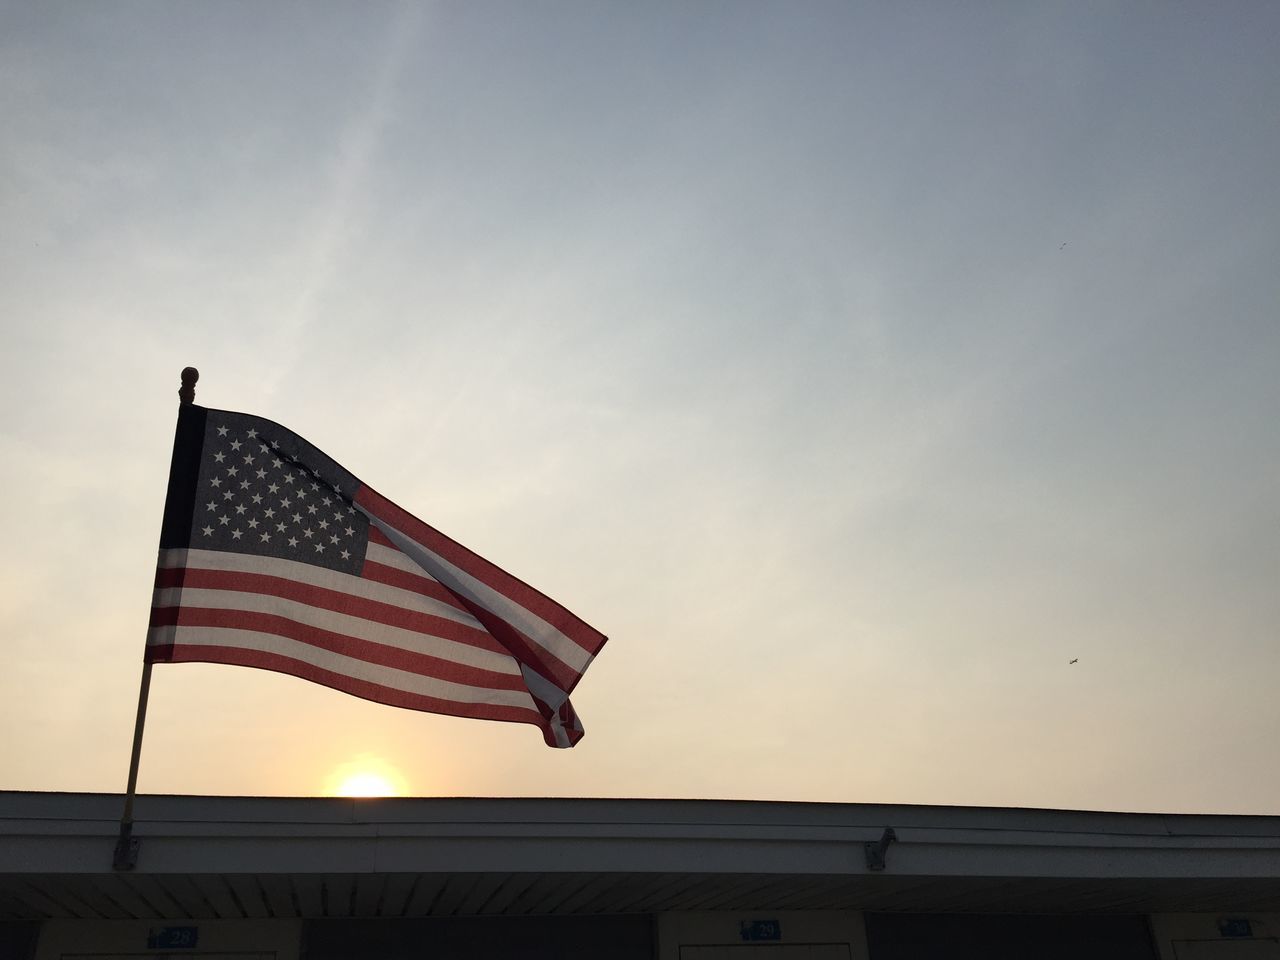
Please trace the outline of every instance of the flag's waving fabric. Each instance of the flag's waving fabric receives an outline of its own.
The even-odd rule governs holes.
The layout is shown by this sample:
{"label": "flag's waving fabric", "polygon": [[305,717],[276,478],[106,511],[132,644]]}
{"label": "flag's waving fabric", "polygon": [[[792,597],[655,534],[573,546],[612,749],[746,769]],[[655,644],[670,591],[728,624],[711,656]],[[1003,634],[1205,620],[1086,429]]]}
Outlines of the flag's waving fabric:
{"label": "flag's waving fabric", "polygon": [[187,404],[180,411],[165,510],[146,657],[149,662],[211,662],[251,666],[290,674],[374,701],[454,716],[532,723],[540,727],[549,746],[570,747],[584,731],[567,697],[607,638],[555,602],[391,503],[299,436],[266,419]]}

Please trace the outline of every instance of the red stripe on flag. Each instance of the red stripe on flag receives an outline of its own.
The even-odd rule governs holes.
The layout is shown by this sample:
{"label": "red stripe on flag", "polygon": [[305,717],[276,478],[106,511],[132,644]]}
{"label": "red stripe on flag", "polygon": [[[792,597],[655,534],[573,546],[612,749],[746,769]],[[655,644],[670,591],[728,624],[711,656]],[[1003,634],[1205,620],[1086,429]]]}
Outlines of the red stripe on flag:
{"label": "red stripe on flag", "polygon": [[213,645],[177,643],[173,645],[167,662],[206,662],[252,667],[288,674],[375,702],[411,709],[469,718],[528,723],[542,728],[546,734],[547,723],[537,711],[491,704],[471,704],[410,693],[340,674],[278,654]]}
{"label": "red stripe on flag", "polygon": [[320,587],[267,574],[187,568],[172,568],[157,570],[156,586],[160,588],[180,585],[187,589],[211,589],[277,597],[370,621],[443,638],[498,653],[507,653],[506,649],[483,630],[445,618],[362,597],[352,593]]}
{"label": "red stripe on flag", "polygon": [[524,690],[525,685],[519,676],[497,672],[401,648],[378,643],[301,623],[282,616],[248,611],[185,606],[153,608],[150,626],[203,627],[251,631],[287,638],[323,650],[379,666],[391,668],[426,677],[485,689]]}

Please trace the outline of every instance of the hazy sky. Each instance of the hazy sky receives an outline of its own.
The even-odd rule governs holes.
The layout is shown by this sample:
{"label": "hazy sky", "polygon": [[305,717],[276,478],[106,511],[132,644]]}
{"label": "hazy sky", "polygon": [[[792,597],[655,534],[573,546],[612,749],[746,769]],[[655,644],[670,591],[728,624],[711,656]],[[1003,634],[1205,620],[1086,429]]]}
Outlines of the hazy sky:
{"label": "hazy sky", "polygon": [[199,366],[198,403],[266,415],[305,436],[388,497],[553,596],[612,638],[573,696],[588,735],[574,751],[548,750],[536,728],[433,716],[367,703],[288,676],[208,664],[156,667],[139,786],[157,792],[320,794],[342,770],[385,769],[411,794],[726,797],[1280,813],[1280,5],[1269,3],[535,3],[0,3],[0,531],[0,789],[123,789],[182,366]]}

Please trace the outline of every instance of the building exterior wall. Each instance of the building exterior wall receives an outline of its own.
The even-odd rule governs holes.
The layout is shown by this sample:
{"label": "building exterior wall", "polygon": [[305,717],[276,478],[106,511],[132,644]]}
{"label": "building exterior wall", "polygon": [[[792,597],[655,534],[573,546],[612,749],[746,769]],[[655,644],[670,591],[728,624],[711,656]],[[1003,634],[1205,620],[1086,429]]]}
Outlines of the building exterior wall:
{"label": "building exterior wall", "polygon": [[1160,960],[1280,960],[1280,914],[1155,914],[1150,919]]}
{"label": "building exterior wall", "polygon": [[301,956],[305,960],[505,960],[653,960],[652,918],[647,915],[619,916],[545,916],[445,917],[402,919],[315,920],[304,923]]}
{"label": "building exterior wall", "polygon": [[658,941],[657,960],[869,960],[862,915],[852,911],[764,911],[745,912],[685,912],[660,914],[657,919]]}
{"label": "building exterior wall", "polygon": [[1135,915],[1061,915],[1053,916],[978,914],[870,914],[866,918],[868,948],[871,960],[928,960],[945,957],[949,960],[1021,960],[1034,957],[1038,960],[1157,960],[1146,916]]}
{"label": "building exterior wall", "polygon": [[0,923],[0,960],[136,960],[186,956],[209,960],[526,960],[790,960],[947,960],[1016,958],[1114,960],[1280,960],[1280,914],[1234,914],[1080,915],[864,914],[852,911],[680,912],[610,916],[450,917],[403,919],[265,920],[49,920]]}
{"label": "building exterior wall", "polygon": [[[42,923],[32,960],[84,960],[107,956],[114,960],[130,960],[171,956],[197,956],[205,960],[295,960],[299,953],[301,922],[277,919],[267,920],[220,921],[171,919],[167,920],[47,920]],[[192,936],[183,931],[194,931],[194,943],[188,946],[161,946],[178,944]]]}

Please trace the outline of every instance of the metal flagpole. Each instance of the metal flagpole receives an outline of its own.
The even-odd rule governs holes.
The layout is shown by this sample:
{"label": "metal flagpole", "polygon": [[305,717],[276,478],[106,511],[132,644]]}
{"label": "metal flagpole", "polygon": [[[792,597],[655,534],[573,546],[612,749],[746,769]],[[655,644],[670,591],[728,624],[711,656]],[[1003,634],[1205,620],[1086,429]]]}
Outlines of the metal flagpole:
{"label": "metal flagpole", "polygon": [[[136,868],[139,841],[132,836],[133,824],[133,809],[152,667],[152,663],[144,658],[126,793],[118,837],[113,858],[113,870],[126,871]],[[186,367],[181,372],[180,402],[185,405],[193,403],[196,383],[200,374],[194,367]]]}

